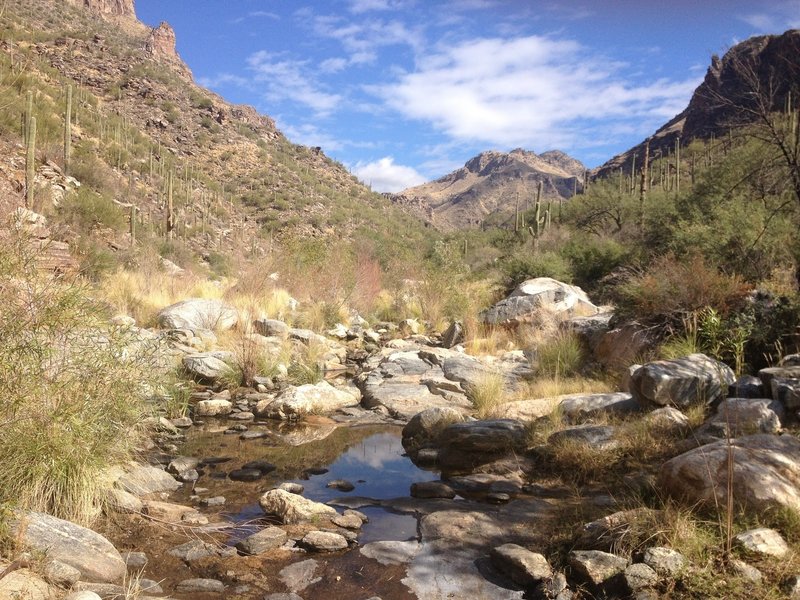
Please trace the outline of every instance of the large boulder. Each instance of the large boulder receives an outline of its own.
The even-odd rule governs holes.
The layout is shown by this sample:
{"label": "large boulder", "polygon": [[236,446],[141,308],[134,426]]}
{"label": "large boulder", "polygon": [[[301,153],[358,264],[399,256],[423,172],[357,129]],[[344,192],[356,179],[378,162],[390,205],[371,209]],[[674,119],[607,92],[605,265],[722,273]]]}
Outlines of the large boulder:
{"label": "large boulder", "polygon": [[293,420],[300,419],[309,414],[327,414],[343,408],[357,406],[360,399],[351,393],[339,389],[324,381],[314,384],[307,384],[296,387],[289,387],[274,399],[266,399],[259,402],[256,408],[256,415],[285,420]]}
{"label": "large boulder", "polygon": [[164,470],[148,465],[141,465],[135,464],[128,467],[124,473],[117,479],[116,486],[129,493],[138,496],[159,492],[170,492],[175,490],[182,485]]}
{"label": "large boulder", "polygon": [[402,431],[402,443],[405,450],[410,453],[415,453],[421,448],[431,445],[435,445],[439,435],[445,428],[451,424],[464,421],[464,416],[462,412],[453,408],[445,407],[436,407],[422,411],[411,418]]}
{"label": "large boulder", "polygon": [[313,520],[320,518],[331,518],[337,514],[335,509],[327,505],[304,498],[281,489],[273,489],[263,494],[259,501],[259,505],[266,514],[277,516],[285,524],[290,524]]}
{"label": "large boulder", "polygon": [[759,512],[776,507],[787,507],[796,511],[800,510],[800,440],[790,435],[757,434],[728,441],[722,440],[696,448],[667,461],[660,470],[657,486],[662,491],[691,505],[724,506],[729,487],[728,474],[732,474],[732,488],[735,502],[753,512]]}
{"label": "large boulder", "polygon": [[769,399],[731,398],[727,398],[718,405],[716,414],[709,419],[709,423],[723,427],[727,430],[728,434],[735,437],[748,434],[759,433],[778,433],[781,429],[782,421],[785,417],[785,411],[782,403]]}
{"label": "large boulder", "polygon": [[521,452],[527,447],[528,429],[522,422],[510,419],[497,419],[495,420],[471,421],[453,424],[444,429],[439,439],[441,449],[439,453],[439,464],[444,471],[468,471],[478,465],[487,463],[513,452]]}
{"label": "large boulder", "polygon": [[214,382],[232,369],[224,359],[226,358],[233,359],[232,355],[228,356],[228,353],[220,352],[204,352],[186,355],[182,361],[184,369],[197,380],[203,382]]}
{"label": "large boulder", "polygon": [[105,537],[82,526],[39,512],[28,511],[16,513],[11,523],[12,533],[28,549],[43,553],[51,560],[56,560],[79,570],[83,581],[104,583],[121,581],[125,575],[127,567],[119,552]]}
{"label": "large boulder", "polygon": [[681,408],[700,403],[713,403],[723,396],[736,379],[733,371],[725,364],[703,354],[693,354],[683,358],[650,362],[638,368],[631,377],[630,390],[634,398],[644,406],[664,406],[673,405]]}
{"label": "large boulder", "polygon": [[238,321],[238,314],[235,308],[219,300],[192,298],[171,305],[161,310],[157,318],[160,327],[170,329],[179,329],[183,328],[194,330],[200,329],[223,330],[234,328]]}
{"label": "large boulder", "polygon": [[510,295],[482,313],[483,321],[491,325],[517,325],[528,322],[535,322],[555,316],[566,318],[596,314],[599,310],[580,288],[566,284],[550,278],[534,278],[521,283]]}

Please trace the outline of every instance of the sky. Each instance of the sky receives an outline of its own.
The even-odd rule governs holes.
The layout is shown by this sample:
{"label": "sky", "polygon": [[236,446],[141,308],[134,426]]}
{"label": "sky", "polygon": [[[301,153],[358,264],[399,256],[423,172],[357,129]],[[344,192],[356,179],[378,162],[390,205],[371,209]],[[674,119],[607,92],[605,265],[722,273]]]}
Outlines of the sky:
{"label": "sky", "polygon": [[558,148],[593,168],[633,146],[684,109],[705,74],[712,54],[721,55],[734,44],[754,35],[800,28],[800,0],[637,0],[143,0],[136,0],[137,17],[152,27],[165,20],[176,30],[178,52],[193,72],[196,81],[232,102],[248,104],[275,119],[280,130],[294,143],[317,146],[378,191],[396,191],[444,176],[482,151],[521,148],[539,153]]}

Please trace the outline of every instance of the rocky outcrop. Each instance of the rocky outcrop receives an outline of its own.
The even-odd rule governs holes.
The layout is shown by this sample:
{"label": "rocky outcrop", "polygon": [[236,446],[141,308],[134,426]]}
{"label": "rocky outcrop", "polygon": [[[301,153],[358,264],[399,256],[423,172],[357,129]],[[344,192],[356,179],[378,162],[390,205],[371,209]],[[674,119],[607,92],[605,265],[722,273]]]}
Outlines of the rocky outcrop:
{"label": "rocky outcrop", "polygon": [[76,6],[83,7],[91,11],[104,17],[122,17],[136,19],[134,4],[134,0],[66,0],[67,3]]}
{"label": "rocky outcrop", "polygon": [[575,316],[596,314],[599,310],[580,288],[566,284],[550,278],[534,278],[521,283],[510,295],[482,313],[482,318],[487,324],[494,325],[516,326],[522,323],[537,323],[550,319],[559,318],[564,319]]}
{"label": "rocky outcrop", "polygon": [[693,354],[683,358],[651,362],[640,367],[633,373],[630,383],[630,390],[634,398],[644,406],[664,406],[673,405],[681,408],[700,403],[712,404],[726,393],[729,386],[735,382],[735,375],[730,367],[703,354]]}
{"label": "rocky outcrop", "polygon": [[167,22],[163,22],[157,27],[152,29],[149,34],[145,46],[145,52],[152,56],[155,60],[167,63],[173,66],[181,73],[191,79],[192,75],[190,70],[177,53],[176,46],[176,37],[173,29]]}

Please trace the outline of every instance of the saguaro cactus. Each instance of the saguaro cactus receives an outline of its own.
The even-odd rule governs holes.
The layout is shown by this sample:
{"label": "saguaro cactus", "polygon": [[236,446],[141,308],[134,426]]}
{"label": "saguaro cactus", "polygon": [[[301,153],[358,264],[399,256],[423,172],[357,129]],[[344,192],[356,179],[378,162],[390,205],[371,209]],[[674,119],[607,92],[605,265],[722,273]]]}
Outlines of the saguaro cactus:
{"label": "saguaro cactus", "polygon": [[175,221],[174,223],[173,202],[174,173],[171,169],[168,174],[167,191],[167,201],[166,230],[167,238],[171,240],[174,234],[174,229]]}
{"label": "saguaro cactus", "polygon": [[66,91],[65,122],[64,129],[64,174],[67,175],[69,174],[71,152],[71,128],[72,106],[72,86],[67,84]]}
{"label": "saguaro cactus", "polygon": [[538,253],[539,242],[542,231],[542,226],[545,225],[546,217],[541,217],[541,198],[543,187],[543,182],[539,181],[537,189],[536,199],[534,205],[534,218],[533,225],[529,226],[528,230],[533,239],[533,249],[534,253]]}
{"label": "saguaro cactus", "polygon": [[33,207],[34,197],[35,157],[36,117],[31,117],[29,121],[28,129],[26,137],[26,195],[25,206],[30,209]]}

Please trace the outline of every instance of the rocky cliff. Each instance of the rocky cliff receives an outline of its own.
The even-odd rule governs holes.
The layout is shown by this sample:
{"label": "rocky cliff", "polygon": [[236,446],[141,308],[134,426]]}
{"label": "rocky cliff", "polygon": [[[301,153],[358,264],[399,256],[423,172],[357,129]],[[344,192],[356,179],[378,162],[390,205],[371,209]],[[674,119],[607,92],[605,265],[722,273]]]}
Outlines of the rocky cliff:
{"label": "rocky cliff", "polygon": [[[694,139],[707,139],[727,135],[731,128],[738,127],[754,121],[760,109],[781,110],[790,91],[797,92],[800,85],[800,30],[790,30],[780,35],[769,35],[753,37],[732,47],[723,57],[713,56],[704,80],[694,92],[687,108],[655,132],[650,139],[650,155],[666,154],[673,148],[679,137],[683,146]],[[625,173],[630,173],[634,155],[639,163],[644,155],[646,140],[635,147],[613,158],[597,169],[594,176],[604,177],[622,168]]]}
{"label": "rocky cliff", "polygon": [[134,0],[66,0],[67,3],[76,6],[82,6],[94,12],[104,16],[136,18],[134,4]]}
{"label": "rocky cliff", "polygon": [[394,201],[444,231],[477,227],[490,218],[501,221],[509,217],[513,220],[513,214],[517,207],[521,210],[531,206],[538,186],[542,181],[544,201],[570,198],[577,184],[579,190],[585,168],[583,164],[562,152],[554,150],[539,154],[521,149],[515,149],[508,153],[493,151],[484,152],[471,159],[461,168],[435,181],[408,189],[392,197]]}

